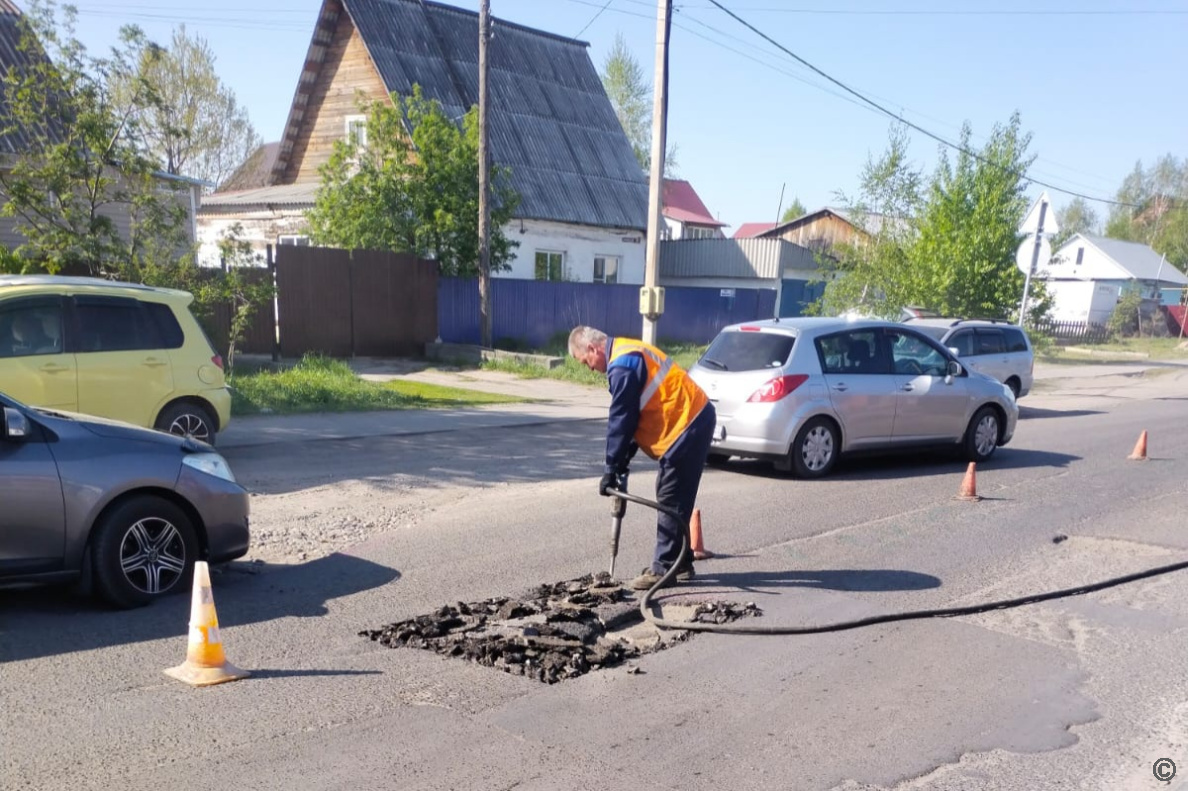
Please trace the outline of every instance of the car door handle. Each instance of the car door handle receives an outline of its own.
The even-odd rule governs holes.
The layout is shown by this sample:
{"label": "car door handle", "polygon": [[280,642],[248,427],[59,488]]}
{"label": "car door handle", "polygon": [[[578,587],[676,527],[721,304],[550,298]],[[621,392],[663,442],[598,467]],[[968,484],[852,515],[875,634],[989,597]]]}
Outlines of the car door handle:
{"label": "car door handle", "polygon": [[848,386],[843,383],[839,383],[835,385],[834,384],[833,389],[842,392],[848,391]]}
{"label": "car door handle", "polygon": [[914,387],[911,383],[907,383],[902,386],[902,390],[907,391],[913,391]]}
{"label": "car door handle", "polygon": [[155,357],[145,358],[142,364],[146,367],[154,368],[164,366],[168,364],[167,362]]}
{"label": "car door handle", "polygon": [[51,363],[41,366],[40,370],[47,373],[58,373],[70,371],[70,367]]}

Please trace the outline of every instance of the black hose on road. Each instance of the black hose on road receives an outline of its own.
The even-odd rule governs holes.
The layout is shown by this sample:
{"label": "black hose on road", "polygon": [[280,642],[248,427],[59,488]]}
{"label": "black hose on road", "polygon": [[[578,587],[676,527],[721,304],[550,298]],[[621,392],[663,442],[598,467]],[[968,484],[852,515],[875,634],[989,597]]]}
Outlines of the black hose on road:
{"label": "black hose on road", "polygon": [[[801,626],[765,626],[746,624],[718,624],[673,621],[661,618],[652,612],[651,599],[657,591],[668,584],[681,566],[689,551],[688,538],[689,529],[687,524],[678,561],[640,598],[640,613],[646,621],[663,628],[716,633],[762,635],[804,635],[844,631],[887,623],[910,620],[964,616],[1023,606],[1051,600],[1081,595],[1188,568],[1188,560],[1082,586],[969,606],[893,613],[828,624]],[[684,522],[684,518],[677,512],[645,498],[608,488],[610,495],[651,508]]]}

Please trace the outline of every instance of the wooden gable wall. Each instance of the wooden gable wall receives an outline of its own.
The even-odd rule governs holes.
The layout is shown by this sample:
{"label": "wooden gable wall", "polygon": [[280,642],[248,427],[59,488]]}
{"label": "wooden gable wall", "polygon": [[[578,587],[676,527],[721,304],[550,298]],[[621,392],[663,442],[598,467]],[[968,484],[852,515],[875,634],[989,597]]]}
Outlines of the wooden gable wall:
{"label": "wooden gable wall", "polygon": [[386,99],[388,94],[359,34],[346,12],[339,14],[337,25],[309,97],[298,133],[283,173],[277,180],[277,184],[316,183],[320,181],[319,167],[330,159],[335,141],[346,139],[346,117],[359,114],[359,91],[369,100]]}
{"label": "wooden gable wall", "polygon": [[804,247],[815,250],[827,249],[839,244],[853,244],[861,233],[853,225],[830,212],[825,212],[818,217],[782,230],[777,237]]}

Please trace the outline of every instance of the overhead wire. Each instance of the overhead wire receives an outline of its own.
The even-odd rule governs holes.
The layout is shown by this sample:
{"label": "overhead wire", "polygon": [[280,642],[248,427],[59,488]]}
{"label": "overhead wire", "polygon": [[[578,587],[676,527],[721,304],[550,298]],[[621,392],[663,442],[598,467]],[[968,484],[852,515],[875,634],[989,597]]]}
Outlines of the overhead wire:
{"label": "overhead wire", "polygon": [[577,39],[605,12],[614,1],[615,0],[608,0],[593,16],[572,38]]}
{"label": "overhead wire", "polygon": [[1139,204],[1099,197],[1060,186],[1007,168],[904,117],[903,113],[896,113],[816,66],[794,52],[721,3],[717,0],[707,0],[715,7],[758,36],[813,72],[892,119],[942,144],[991,167],[996,167],[1010,173],[1016,173],[1034,183],[1057,192],[1095,202],[1130,208],[1140,208]]}

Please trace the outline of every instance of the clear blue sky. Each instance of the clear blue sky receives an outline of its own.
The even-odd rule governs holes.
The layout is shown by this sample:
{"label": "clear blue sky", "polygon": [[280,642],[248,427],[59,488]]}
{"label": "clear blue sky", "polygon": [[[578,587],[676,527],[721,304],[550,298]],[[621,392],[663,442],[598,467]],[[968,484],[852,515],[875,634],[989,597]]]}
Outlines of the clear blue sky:
{"label": "clear blue sky", "polygon": [[[1165,153],[1188,157],[1188,104],[1186,100],[1188,0],[722,0],[724,4],[818,67],[937,134],[955,140],[964,121],[972,123],[975,143],[1017,109],[1033,138],[1034,177],[1091,195],[1109,198],[1139,158],[1146,164]],[[810,209],[834,203],[836,190],[854,194],[863,162],[884,149],[890,120],[820,89],[823,82],[703,0],[678,0],[671,56],[669,140],[679,146],[679,174],[691,181],[709,208],[727,224],[775,220],[782,185]],[[279,140],[320,4],[314,0],[210,0],[209,5],[177,0],[80,0],[79,36],[92,51],[110,46],[120,24],[135,23],[164,44],[177,23],[206,38],[217,55],[217,68],[266,140]],[[495,16],[569,37],[580,33],[597,68],[620,31],[649,75],[654,61],[655,1],[615,0],[602,12],[605,0],[490,0]],[[913,131],[912,157],[931,171],[938,144]],[[476,11],[479,0],[453,0],[455,5]],[[1057,207],[1071,198],[1052,191]]]}

